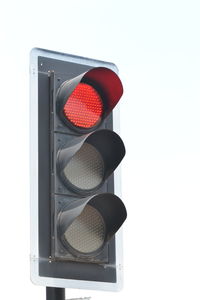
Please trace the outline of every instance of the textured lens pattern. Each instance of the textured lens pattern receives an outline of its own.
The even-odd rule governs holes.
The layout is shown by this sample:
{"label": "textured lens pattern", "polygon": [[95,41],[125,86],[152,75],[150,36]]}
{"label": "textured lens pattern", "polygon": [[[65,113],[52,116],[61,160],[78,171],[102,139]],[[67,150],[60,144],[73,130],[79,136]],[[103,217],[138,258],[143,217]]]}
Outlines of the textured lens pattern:
{"label": "textured lens pattern", "polygon": [[100,121],[103,111],[103,104],[100,96],[96,90],[90,85],[83,83],[79,83],[67,100],[64,106],[64,114],[69,121],[74,125],[78,127],[86,128],[90,128]]}
{"label": "textured lens pattern", "polygon": [[105,224],[103,219],[99,212],[96,209],[87,204],[82,212],[73,222],[68,228],[64,234],[64,237],[68,244],[76,250],[85,254],[93,252],[99,249],[103,245],[105,237]]}
{"label": "textured lens pattern", "polygon": [[104,175],[104,163],[101,155],[95,147],[88,143],[84,143],[80,149],[76,153],[69,162],[64,169],[64,174],[67,180],[73,185],[79,189],[86,190],[94,189],[96,187],[102,182]]}

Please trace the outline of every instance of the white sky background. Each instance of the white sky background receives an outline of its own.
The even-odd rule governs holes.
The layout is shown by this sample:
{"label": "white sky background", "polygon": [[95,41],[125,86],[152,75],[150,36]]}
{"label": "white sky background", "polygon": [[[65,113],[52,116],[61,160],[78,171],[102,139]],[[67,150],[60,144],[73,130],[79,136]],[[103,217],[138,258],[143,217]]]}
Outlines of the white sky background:
{"label": "white sky background", "polygon": [[34,46],[117,63],[124,86],[124,95],[121,104],[121,134],[127,149],[127,154],[122,166],[123,178],[123,198],[128,210],[128,219],[124,227],[124,262],[125,284],[122,292],[117,293],[66,290],[66,298],[90,296],[95,300],[120,299],[147,300],[200,299],[200,138],[200,1],[163,1],[126,1],[108,0],[94,1],[90,0],[62,1],[3,1],[0,5],[0,49],[1,115],[0,119],[1,137],[0,157],[1,175],[1,195],[0,228],[1,243],[0,254],[1,295],[5,294],[5,299],[45,299],[44,288],[32,285],[29,279],[29,161],[29,115],[29,52]]}

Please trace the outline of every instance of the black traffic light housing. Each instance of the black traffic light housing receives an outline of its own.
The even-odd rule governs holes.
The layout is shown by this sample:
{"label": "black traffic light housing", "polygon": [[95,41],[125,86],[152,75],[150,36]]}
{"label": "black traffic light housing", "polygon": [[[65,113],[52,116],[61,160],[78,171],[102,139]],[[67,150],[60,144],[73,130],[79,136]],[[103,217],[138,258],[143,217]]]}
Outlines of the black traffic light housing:
{"label": "black traffic light housing", "polygon": [[115,194],[118,187],[113,173],[125,155],[125,147],[119,135],[113,131],[114,117],[113,110],[123,94],[123,88],[120,80],[116,73],[116,68],[113,64],[34,48],[31,53],[31,62],[30,66],[31,78],[31,224],[31,236],[32,240],[31,251],[31,268],[32,281],[37,284],[54,287],[73,287],[110,290],[115,290],[120,287],[121,257],[120,239],[115,235],[126,218],[126,209],[121,199]]}

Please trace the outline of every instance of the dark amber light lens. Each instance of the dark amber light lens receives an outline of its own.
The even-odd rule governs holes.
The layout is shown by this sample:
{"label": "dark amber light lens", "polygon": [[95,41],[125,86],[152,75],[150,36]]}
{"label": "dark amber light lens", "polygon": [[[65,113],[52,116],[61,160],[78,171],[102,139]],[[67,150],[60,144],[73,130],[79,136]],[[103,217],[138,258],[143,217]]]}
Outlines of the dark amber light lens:
{"label": "dark amber light lens", "polygon": [[101,98],[97,91],[90,85],[85,83],[79,83],[75,89],[69,97],[65,103],[63,111],[66,118],[74,125],[78,127],[86,128],[90,128],[96,125],[101,119],[103,111],[103,103]]}
{"label": "dark amber light lens", "polygon": [[100,185],[103,179],[105,170],[104,167],[104,162],[102,156],[96,148],[90,144],[84,143],[77,153],[73,156],[64,169],[64,175],[67,180],[74,186],[78,188],[78,189],[87,190],[93,189]]}

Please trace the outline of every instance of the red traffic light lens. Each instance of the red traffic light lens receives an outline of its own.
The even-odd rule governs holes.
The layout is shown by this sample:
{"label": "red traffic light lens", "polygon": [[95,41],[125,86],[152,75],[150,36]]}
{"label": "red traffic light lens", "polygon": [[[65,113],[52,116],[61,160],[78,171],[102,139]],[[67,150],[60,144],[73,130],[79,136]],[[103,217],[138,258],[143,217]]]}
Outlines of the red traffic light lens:
{"label": "red traffic light lens", "polygon": [[101,119],[103,111],[103,103],[101,98],[99,94],[91,85],[80,82],[77,86],[67,100],[64,106],[63,112],[66,118],[74,125],[78,127],[86,128],[90,128],[96,125]]}

